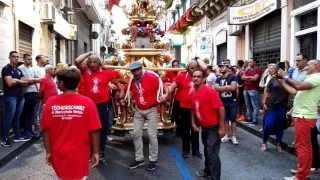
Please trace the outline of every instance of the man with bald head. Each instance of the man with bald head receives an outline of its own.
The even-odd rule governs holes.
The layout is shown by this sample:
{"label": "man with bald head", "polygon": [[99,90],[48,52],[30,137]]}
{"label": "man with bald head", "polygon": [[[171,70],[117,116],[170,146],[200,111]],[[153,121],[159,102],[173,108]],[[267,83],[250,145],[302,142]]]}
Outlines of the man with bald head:
{"label": "man with bald head", "polygon": [[39,96],[43,104],[43,106],[50,97],[58,95],[58,90],[55,83],[53,78],[55,75],[55,70],[53,66],[51,65],[46,65],[44,68],[46,73],[45,77],[42,80],[40,84],[39,92]]}
{"label": "man with bald head", "polygon": [[[80,71],[83,77],[83,82],[85,85],[83,91],[85,96],[89,97],[95,102],[99,115],[100,120],[102,127],[100,131],[100,162],[105,162],[104,152],[105,148],[107,129],[110,129],[111,125],[110,123],[108,114],[110,109],[108,108],[110,103],[112,103],[110,93],[108,86],[109,82],[113,82],[114,76],[112,72],[102,68],[102,63],[98,55],[92,52],[88,52],[79,56],[75,61],[75,64]],[[86,58],[87,60],[86,65],[82,65]]]}
{"label": "man with bald head", "polygon": [[293,110],[292,115],[294,119],[295,127],[295,143],[296,149],[298,156],[298,169],[294,177],[284,177],[285,180],[307,179],[310,174],[310,170],[312,166],[312,145],[310,140],[311,138],[311,130],[315,127],[317,119],[318,112],[317,112],[320,101],[320,60],[310,60],[307,64],[306,69],[307,73],[307,77],[303,82],[299,82],[291,79],[287,74],[287,72],[280,70],[279,72],[279,76],[284,79],[285,79],[286,83],[298,91],[294,99]]}

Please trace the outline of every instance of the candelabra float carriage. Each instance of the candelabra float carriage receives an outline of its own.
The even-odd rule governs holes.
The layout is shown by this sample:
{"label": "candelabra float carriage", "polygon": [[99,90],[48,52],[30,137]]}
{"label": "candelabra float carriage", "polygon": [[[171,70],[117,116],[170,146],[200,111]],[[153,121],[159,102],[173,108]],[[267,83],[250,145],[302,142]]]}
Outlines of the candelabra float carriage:
{"label": "candelabra float carriage", "polygon": [[[166,63],[169,55],[167,55],[168,45],[163,41],[164,31],[161,31],[158,22],[163,12],[151,7],[150,3],[155,3],[158,1],[149,2],[149,0],[136,0],[136,1],[131,12],[125,11],[130,21],[129,27],[122,30],[122,34],[126,36],[126,39],[121,46],[121,48],[125,55],[124,57],[125,65],[123,66],[106,66],[106,68],[120,70],[121,82],[124,83],[128,81],[132,75],[128,69],[130,63],[134,61],[140,61],[145,69],[157,72],[162,79],[164,78],[166,71],[182,71],[182,68],[163,68],[163,63]],[[112,127],[116,134],[126,135],[133,130],[133,119],[135,104],[133,98],[129,96],[131,103],[129,106],[118,106],[114,102],[115,111],[121,110],[115,118],[116,124]],[[171,132],[175,129],[175,125],[171,123],[168,117],[172,104],[171,102],[170,105],[166,104],[159,105],[160,113],[159,111],[158,131],[160,135],[167,132]],[[114,101],[116,98],[117,94],[112,95]],[[143,129],[147,129],[147,124],[145,124]]]}

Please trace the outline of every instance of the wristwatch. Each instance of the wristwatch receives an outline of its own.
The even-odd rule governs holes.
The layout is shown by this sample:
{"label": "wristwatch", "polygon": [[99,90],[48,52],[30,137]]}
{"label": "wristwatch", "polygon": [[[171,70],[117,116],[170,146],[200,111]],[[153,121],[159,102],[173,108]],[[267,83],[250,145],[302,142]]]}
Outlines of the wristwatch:
{"label": "wristwatch", "polygon": [[288,75],[283,78],[286,80],[290,77]]}

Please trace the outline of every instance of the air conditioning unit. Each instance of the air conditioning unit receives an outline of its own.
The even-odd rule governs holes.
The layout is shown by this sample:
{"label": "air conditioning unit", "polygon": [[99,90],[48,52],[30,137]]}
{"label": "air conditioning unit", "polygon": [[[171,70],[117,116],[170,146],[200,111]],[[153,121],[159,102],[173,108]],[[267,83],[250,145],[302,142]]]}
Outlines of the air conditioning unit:
{"label": "air conditioning unit", "polygon": [[41,6],[41,20],[43,23],[50,24],[54,24],[55,22],[55,10],[56,12],[54,5],[53,7],[52,3],[42,3]]}
{"label": "air conditioning unit", "polygon": [[238,36],[244,33],[245,31],[245,26],[243,25],[229,25],[229,36]]}

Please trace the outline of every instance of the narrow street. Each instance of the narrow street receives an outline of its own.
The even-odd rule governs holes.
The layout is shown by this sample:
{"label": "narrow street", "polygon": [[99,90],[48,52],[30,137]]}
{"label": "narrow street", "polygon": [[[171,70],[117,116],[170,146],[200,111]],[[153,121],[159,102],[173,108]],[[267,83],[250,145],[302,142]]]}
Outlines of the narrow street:
{"label": "narrow street", "polygon": [[[106,150],[106,163],[99,165],[97,169],[92,169],[89,176],[88,180],[101,180],[106,179],[111,180],[134,179],[141,180],[145,179],[178,180],[183,179],[187,180],[200,179],[195,173],[199,168],[203,168],[203,160],[195,159],[193,156],[188,159],[182,159],[180,147],[181,139],[159,138],[159,155],[158,166],[156,170],[152,172],[148,172],[143,168],[139,168],[131,171],[127,167],[133,157],[133,145],[131,140],[108,142]],[[286,176],[290,176],[290,169],[295,168],[297,163],[297,158],[287,153],[279,154],[275,151],[275,147],[269,144],[269,152],[260,152],[261,140],[239,128],[238,133],[239,146],[235,146],[230,143],[222,144],[221,152],[222,170],[222,180],[229,180],[235,179],[240,180],[279,180]],[[45,153],[41,139],[2,168],[0,170],[0,179],[7,180],[36,180],[55,179],[55,175],[51,167],[47,166],[44,159]],[[147,160],[148,155],[147,143],[145,143],[145,159]],[[319,179],[320,175],[313,175],[311,179]]]}

